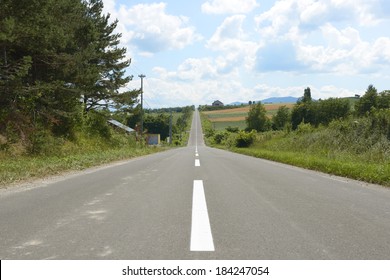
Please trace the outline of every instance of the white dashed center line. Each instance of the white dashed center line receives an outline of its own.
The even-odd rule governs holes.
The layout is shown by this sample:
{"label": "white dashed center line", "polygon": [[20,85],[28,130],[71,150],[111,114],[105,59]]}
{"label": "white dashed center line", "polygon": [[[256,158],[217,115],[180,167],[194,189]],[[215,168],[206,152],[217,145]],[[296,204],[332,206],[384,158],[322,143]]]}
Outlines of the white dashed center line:
{"label": "white dashed center line", "polygon": [[214,251],[214,245],[211,230],[208,213],[203,184],[203,180],[194,180],[193,189],[192,219],[191,238],[190,251]]}
{"label": "white dashed center line", "polygon": [[195,167],[199,167],[200,165],[200,160],[199,159],[195,159]]}

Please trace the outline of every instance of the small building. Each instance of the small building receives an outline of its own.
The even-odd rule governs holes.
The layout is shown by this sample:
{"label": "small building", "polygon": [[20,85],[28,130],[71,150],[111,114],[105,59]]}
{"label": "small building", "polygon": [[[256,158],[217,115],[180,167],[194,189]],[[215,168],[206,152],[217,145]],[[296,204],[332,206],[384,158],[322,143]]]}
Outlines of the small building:
{"label": "small building", "polygon": [[147,134],[147,144],[150,145],[160,145],[160,134]]}
{"label": "small building", "polygon": [[212,105],[212,106],[216,106],[214,107],[219,106],[224,106],[224,105],[221,101],[217,100],[213,102]]}

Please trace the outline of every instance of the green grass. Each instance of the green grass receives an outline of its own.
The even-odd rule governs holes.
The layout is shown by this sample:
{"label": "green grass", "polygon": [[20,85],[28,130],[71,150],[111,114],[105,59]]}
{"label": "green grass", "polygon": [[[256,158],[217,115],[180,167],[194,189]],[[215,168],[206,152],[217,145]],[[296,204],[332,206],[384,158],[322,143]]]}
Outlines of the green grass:
{"label": "green grass", "polygon": [[128,159],[161,151],[167,148],[151,147],[143,147],[135,143],[130,143],[123,145],[114,146],[100,140],[90,140],[83,138],[76,144],[68,142],[63,145],[52,155],[38,155],[34,156],[30,155],[11,155],[4,152],[0,153],[0,187],[6,187],[13,183],[29,179],[42,178],[47,176],[60,174],[66,171],[82,170],[91,167],[119,160]]}
{"label": "green grass", "polygon": [[[182,117],[182,113],[176,112],[172,112],[172,120],[173,124],[175,124],[179,118],[181,115]],[[145,116],[148,115],[155,116],[153,117],[157,117],[162,114],[160,113],[146,113]],[[168,116],[170,116],[170,113],[161,113]]]}
{"label": "green grass", "polygon": [[367,163],[350,156],[340,156],[337,158],[325,157],[321,154],[307,153],[280,151],[271,149],[255,147],[251,147],[249,148],[234,148],[233,151],[239,153],[256,157],[284,163],[330,174],[346,177],[371,183],[381,184],[385,186],[390,186],[390,163]]}
{"label": "green grass", "polygon": [[[225,118],[238,117],[247,117],[248,115],[248,113],[246,112],[239,112],[235,113],[228,113],[214,114],[216,113],[210,114],[205,113],[207,115],[209,119]],[[211,111],[214,112],[216,111]]]}
{"label": "green grass", "polygon": [[304,129],[289,133],[283,132],[273,132],[259,133],[255,144],[248,148],[230,148],[225,145],[214,145],[212,139],[205,142],[221,149],[229,149],[234,152],[256,157],[284,163],[326,173],[381,185],[390,186],[390,150],[387,142],[383,139],[380,145],[368,145],[372,139],[361,139],[359,143],[335,135],[335,131],[331,128],[323,128],[303,132]]}
{"label": "green grass", "polygon": [[228,122],[212,122],[212,125],[215,130],[220,131],[224,130],[228,127],[237,127],[242,130],[244,130],[246,127],[247,126],[246,121],[242,121],[234,122],[230,121]]}

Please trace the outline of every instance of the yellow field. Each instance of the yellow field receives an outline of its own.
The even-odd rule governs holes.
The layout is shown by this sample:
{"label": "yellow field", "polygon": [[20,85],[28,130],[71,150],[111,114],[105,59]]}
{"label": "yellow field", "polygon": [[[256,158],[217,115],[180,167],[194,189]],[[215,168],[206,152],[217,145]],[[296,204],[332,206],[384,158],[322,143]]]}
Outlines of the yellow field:
{"label": "yellow field", "polygon": [[243,116],[239,116],[237,117],[228,117],[214,118],[210,120],[213,122],[237,122],[245,120],[245,117]]}
{"label": "yellow field", "polygon": [[[245,120],[250,109],[250,106],[246,106],[244,107],[213,111],[209,111],[203,112],[208,118],[211,122],[238,122],[245,121]],[[296,104],[290,103],[281,103],[279,104],[264,104],[265,107],[267,112],[267,116],[270,118],[274,115],[279,108],[279,107],[284,106],[291,109]]]}

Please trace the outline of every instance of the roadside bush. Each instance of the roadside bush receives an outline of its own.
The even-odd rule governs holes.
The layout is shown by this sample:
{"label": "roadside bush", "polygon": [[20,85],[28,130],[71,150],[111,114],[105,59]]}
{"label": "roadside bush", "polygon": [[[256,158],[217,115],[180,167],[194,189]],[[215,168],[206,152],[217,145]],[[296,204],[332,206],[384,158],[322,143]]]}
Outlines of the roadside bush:
{"label": "roadside bush", "polygon": [[239,131],[239,127],[236,127],[228,126],[226,129],[227,132],[236,133],[240,132]]}
{"label": "roadside bush", "polygon": [[108,118],[104,115],[104,112],[89,111],[86,120],[86,124],[88,133],[90,133],[95,136],[100,136],[104,138],[109,139],[111,136],[111,131],[107,121]]}
{"label": "roadside bush", "polygon": [[29,154],[37,155],[41,155],[58,154],[60,148],[63,143],[63,139],[53,137],[53,135],[47,130],[41,129],[43,130],[37,130],[30,134],[29,138],[29,142],[27,146],[27,150]]}
{"label": "roadside bush", "polygon": [[248,147],[253,144],[256,138],[256,132],[257,131],[253,130],[250,132],[240,131],[237,136],[235,146],[238,147]]}
{"label": "roadside bush", "polygon": [[218,131],[220,132],[216,132],[213,137],[215,143],[218,144],[223,144],[223,143],[229,136],[229,132],[225,131]]}
{"label": "roadside bush", "polygon": [[205,136],[206,138],[213,137],[215,133],[215,130],[212,128],[206,128],[205,131]]}
{"label": "roadside bush", "polygon": [[311,124],[302,122],[302,123],[298,125],[298,128],[297,133],[300,134],[304,134],[313,132],[314,129]]}
{"label": "roadside bush", "polygon": [[381,134],[387,138],[389,141],[390,139],[390,109],[378,109],[380,110],[375,110],[373,111],[371,117],[370,115],[372,129],[376,131],[377,134]]}

